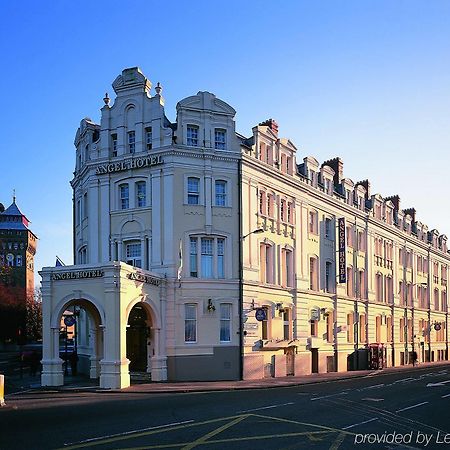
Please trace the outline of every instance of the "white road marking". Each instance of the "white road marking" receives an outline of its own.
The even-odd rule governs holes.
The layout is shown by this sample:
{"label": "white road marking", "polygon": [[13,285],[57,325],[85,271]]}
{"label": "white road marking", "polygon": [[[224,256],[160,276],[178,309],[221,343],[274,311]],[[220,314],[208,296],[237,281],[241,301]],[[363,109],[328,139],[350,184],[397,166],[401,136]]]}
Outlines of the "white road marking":
{"label": "white road marking", "polygon": [[382,398],[365,398],[361,400],[365,400],[368,401],[377,402],[384,401],[384,399]]}
{"label": "white road marking", "polygon": [[379,419],[377,418],[373,418],[368,420],[355,424],[342,428],[342,430],[346,430],[360,425],[368,423]]}
{"label": "white road marking", "polygon": [[115,434],[108,435],[87,439],[80,441],[68,443],[64,443],[63,446],[68,446],[96,441],[115,437],[128,435],[141,432],[158,429],[162,428],[166,428],[172,426],[180,425],[194,422],[194,420],[186,420],[188,421],[183,421],[152,427],[124,432]]}
{"label": "white road marking", "polygon": [[375,385],[362,388],[358,389],[358,391],[362,391],[372,389],[381,387],[385,386],[384,382],[383,384]]}
{"label": "white road marking", "polygon": [[425,402],[424,402],[414,405],[397,410],[396,413],[397,413],[414,408],[424,405],[430,402],[427,401]]}
{"label": "white road marking", "polygon": [[288,403],[272,405],[267,406],[263,407],[246,410],[238,411],[238,413],[245,413],[253,411],[257,411],[262,410],[274,408],[288,405],[292,405],[295,403],[293,402],[288,402]]}
{"label": "white road marking", "polygon": [[450,396],[450,394],[446,394],[446,395],[441,396],[441,398],[445,398]]}
{"label": "white road marking", "polygon": [[322,399],[328,398],[341,395],[345,395],[348,394],[349,389],[345,391],[334,394],[331,394],[326,396],[318,397],[311,398],[311,401]]}
{"label": "white road marking", "polygon": [[450,383],[450,380],[446,380],[448,381],[444,381],[436,383],[429,383],[428,382],[427,387],[431,387],[442,386],[448,383]]}
{"label": "white road marking", "polygon": [[409,378],[401,379],[394,382],[393,384],[405,382],[414,381],[414,378],[410,377]]}

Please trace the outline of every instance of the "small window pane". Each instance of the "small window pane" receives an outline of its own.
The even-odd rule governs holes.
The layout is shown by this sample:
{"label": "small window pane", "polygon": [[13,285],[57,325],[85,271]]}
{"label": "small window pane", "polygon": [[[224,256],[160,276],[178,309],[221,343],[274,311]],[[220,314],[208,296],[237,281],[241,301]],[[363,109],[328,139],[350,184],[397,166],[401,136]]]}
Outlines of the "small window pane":
{"label": "small window pane", "polygon": [[198,127],[192,126],[188,126],[187,129],[187,145],[190,146],[198,146]]}
{"label": "small window pane", "polygon": [[215,148],[218,149],[225,149],[226,143],[226,131],[221,129],[216,129],[215,132]]}
{"label": "small window pane", "polygon": [[197,309],[197,305],[193,304],[185,304],[185,342],[196,342],[196,323]]}
{"label": "small window pane", "polygon": [[231,310],[232,304],[220,304],[220,342],[231,342]]}
{"label": "small window pane", "polygon": [[199,178],[189,177],[188,180],[188,189],[187,187],[188,195],[188,204],[194,205],[198,205],[199,203]]}
{"label": "small window pane", "polygon": [[216,181],[215,184],[215,199],[216,206],[226,206],[226,185],[227,185],[226,181]]}
{"label": "small window pane", "polygon": [[145,207],[146,205],[146,183],[142,181],[143,182],[137,182],[136,185],[136,203],[137,207]]}

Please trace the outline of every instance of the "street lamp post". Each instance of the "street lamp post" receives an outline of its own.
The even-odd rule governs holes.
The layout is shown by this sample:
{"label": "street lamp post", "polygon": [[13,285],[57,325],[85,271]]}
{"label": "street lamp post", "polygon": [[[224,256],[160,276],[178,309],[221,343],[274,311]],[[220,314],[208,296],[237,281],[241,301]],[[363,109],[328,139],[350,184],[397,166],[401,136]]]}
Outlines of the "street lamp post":
{"label": "street lamp post", "polygon": [[241,234],[239,245],[239,340],[240,362],[240,378],[242,381],[244,374],[244,345],[243,314],[244,292],[244,282],[243,278],[244,274],[243,261],[243,246],[245,238],[246,238],[252,234],[258,234],[266,231],[260,227],[242,236],[242,219],[240,222],[240,236]]}

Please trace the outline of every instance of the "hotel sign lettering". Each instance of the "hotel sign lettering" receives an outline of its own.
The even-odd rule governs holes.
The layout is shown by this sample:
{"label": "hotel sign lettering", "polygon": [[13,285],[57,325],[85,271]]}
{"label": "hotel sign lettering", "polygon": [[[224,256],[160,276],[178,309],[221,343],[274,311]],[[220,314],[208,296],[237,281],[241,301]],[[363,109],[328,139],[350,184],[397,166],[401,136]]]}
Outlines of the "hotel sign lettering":
{"label": "hotel sign lettering", "polygon": [[142,282],[153,285],[158,286],[160,285],[161,280],[157,278],[150,276],[138,273],[131,273],[126,276],[131,280]]}
{"label": "hotel sign lettering", "polygon": [[92,278],[103,277],[104,273],[103,270],[82,270],[80,271],[58,272],[52,274],[52,280],[55,281],[66,280],[81,279]]}
{"label": "hotel sign lettering", "polygon": [[136,158],[122,161],[114,163],[106,164],[101,165],[96,168],[96,175],[108,174],[127,170],[132,169],[149,167],[161,164],[164,162],[160,154],[157,156]]}
{"label": "hotel sign lettering", "polygon": [[345,218],[338,218],[338,239],[339,271],[339,283],[346,283],[347,279],[346,278],[346,237]]}

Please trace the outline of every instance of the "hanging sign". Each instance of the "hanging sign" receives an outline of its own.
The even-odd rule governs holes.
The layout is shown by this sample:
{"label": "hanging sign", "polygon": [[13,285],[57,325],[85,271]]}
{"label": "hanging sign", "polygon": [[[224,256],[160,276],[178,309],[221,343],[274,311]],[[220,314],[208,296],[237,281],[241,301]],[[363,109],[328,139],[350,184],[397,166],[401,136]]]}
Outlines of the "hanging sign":
{"label": "hanging sign", "polygon": [[339,267],[339,283],[346,283],[347,279],[346,274],[346,237],[345,218],[338,218],[338,255],[339,259],[338,263]]}
{"label": "hanging sign", "polygon": [[266,310],[262,308],[258,308],[255,313],[255,316],[256,320],[261,321],[267,320],[267,314]]}

